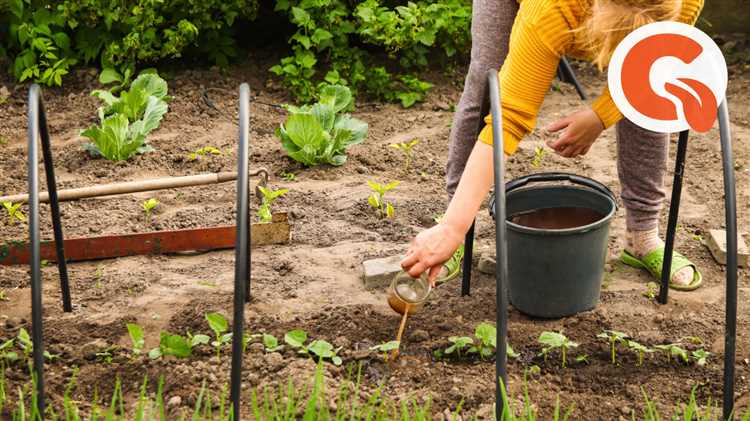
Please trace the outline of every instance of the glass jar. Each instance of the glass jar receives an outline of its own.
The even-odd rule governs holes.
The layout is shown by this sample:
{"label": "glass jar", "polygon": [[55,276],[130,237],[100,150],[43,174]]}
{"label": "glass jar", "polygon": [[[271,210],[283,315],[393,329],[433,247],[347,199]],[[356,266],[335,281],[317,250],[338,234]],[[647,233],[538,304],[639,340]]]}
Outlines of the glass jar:
{"label": "glass jar", "polygon": [[411,277],[407,272],[402,271],[394,277],[387,291],[389,306],[396,312],[400,314],[408,313],[413,314],[419,311],[423,306],[431,292],[431,286],[428,280],[428,276],[427,272],[423,273],[420,277],[416,279]]}

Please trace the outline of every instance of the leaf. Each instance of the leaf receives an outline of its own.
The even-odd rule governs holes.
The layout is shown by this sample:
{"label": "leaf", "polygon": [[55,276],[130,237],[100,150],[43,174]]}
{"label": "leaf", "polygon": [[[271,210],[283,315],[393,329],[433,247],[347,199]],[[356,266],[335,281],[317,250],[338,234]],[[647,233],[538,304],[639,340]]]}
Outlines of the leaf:
{"label": "leaf", "polygon": [[391,203],[387,203],[386,206],[386,217],[390,218],[394,216],[395,214],[395,210],[392,204]]}
{"label": "leaf", "polygon": [[341,85],[326,85],[321,89],[319,102],[323,104],[331,106],[335,114],[338,113],[348,108],[353,100],[351,92],[348,87]]}
{"label": "leaf", "polygon": [[308,351],[316,355],[320,358],[330,358],[335,356],[335,352],[333,352],[333,346],[328,342],[324,340],[319,339],[312,342],[308,347]]}
{"label": "leaf", "polygon": [[149,351],[148,355],[150,359],[157,359],[161,357],[162,356],[162,352],[160,348],[155,348],[150,351]]}
{"label": "leaf", "polygon": [[374,193],[372,193],[368,198],[368,202],[371,207],[376,208],[380,208],[380,205],[378,196]]}
{"label": "leaf", "polygon": [[307,334],[304,330],[297,329],[287,332],[284,338],[284,342],[295,348],[299,348],[303,347],[307,339]]}
{"label": "leaf", "polygon": [[312,42],[316,43],[314,44],[319,44],[325,41],[329,40],[333,38],[333,36],[330,32],[320,28],[316,28],[311,38]]}
{"label": "leaf", "polygon": [[162,331],[159,349],[163,355],[170,355],[179,358],[188,358],[192,353],[192,349],[186,338],[179,335],[173,335]]}
{"label": "leaf", "polygon": [[489,346],[496,348],[496,327],[488,323],[480,323],[475,330],[475,335],[484,345]]}
{"label": "leaf", "polygon": [[332,359],[333,364],[337,366],[338,366],[342,365],[343,361],[342,361],[341,357],[337,356],[333,356]]}
{"label": "leaf", "polygon": [[102,127],[93,126],[81,133],[81,135],[90,139],[96,147],[101,155],[110,160],[115,161],[125,160],[132,156],[144,142],[145,138],[140,135],[129,137],[128,124],[128,120],[126,116],[122,114],[116,114],[105,119],[102,123]]}
{"label": "leaf", "polygon": [[394,350],[399,349],[400,345],[400,341],[390,341],[372,347],[369,349],[381,352],[386,352]]}
{"label": "leaf", "polygon": [[388,191],[393,189],[399,185],[400,185],[401,182],[399,181],[395,181],[388,184],[384,187],[384,191]]}
{"label": "leaf", "polygon": [[139,354],[143,347],[145,343],[145,338],[144,334],[143,329],[140,325],[136,324],[129,323],[126,325],[133,347],[133,351],[137,354]]}
{"label": "leaf", "polygon": [[8,4],[11,12],[14,15],[20,20],[23,16],[23,8],[24,10],[23,0],[9,0]]}
{"label": "leaf", "polygon": [[228,331],[228,323],[225,317],[219,313],[207,313],[205,316],[210,328],[216,333],[216,336],[218,336],[222,333]]}
{"label": "leaf", "polygon": [[353,118],[347,114],[338,117],[335,122],[334,129],[340,131],[345,131],[349,134],[345,138],[340,141],[341,146],[345,148],[352,145],[362,143],[366,137],[368,132],[368,124],[361,120]]}
{"label": "leaf", "polygon": [[102,71],[99,77],[99,82],[104,85],[115,83],[122,83],[123,79],[121,75],[115,69],[110,67],[105,67]]}
{"label": "leaf", "polygon": [[514,351],[514,350],[509,343],[506,342],[506,354],[508,358],[510,358],[517,359],[519,356],[519,354]]}
{"label": "leaf", "polygon": [[141,73],[132,83],[130,87],[130,91],[142,90],[146,96],[153,96],[159,99],[162,99],[166,97],[168,93],[168,86],[166,81],[157,74],[153,73]]}
{"label": "leaf", "polygon": [[91,96],[92,96],[96,97],[105,102],[108,106],[112,106],[114,103],[118,101],[118,98],[113,95],[108,91],[104,90],[95,90],[91,92]]}
{"label": "leaf", "polygon": [[556,332],[545,331],[541,333],[538,342],[549,347],[554,348],[561,348],[567,339],[564,335]]}
{"label": "leaf", "polygon": [[203,334],[196,334],[198,335],[194,335],[191,339],[191,347],[195,347],[199,345],[205,345],[209,343],[211,338],[207,335]]}
{"label": "leaf", "polygon": [[158,128],[163,117],[168,110],[168,106],[166,102],[153,96],[148,98],[146,107],[142,119],[135,122],[131,128],[131,133],[135,136],[142,136],[145,138],[149,133]]}
{"label": "leaf", "polygon": [[265,334],[264,332],[262,339],[264,346],[268,352],[272,352],[279,349],[279,346],[278,341],[276,337],[270,334]]}

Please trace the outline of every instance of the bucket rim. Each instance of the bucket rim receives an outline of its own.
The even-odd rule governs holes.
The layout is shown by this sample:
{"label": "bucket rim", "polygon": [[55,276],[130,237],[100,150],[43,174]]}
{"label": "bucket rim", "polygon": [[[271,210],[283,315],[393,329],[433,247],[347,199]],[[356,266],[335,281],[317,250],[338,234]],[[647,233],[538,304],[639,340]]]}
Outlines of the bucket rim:
{"label": "bucket rim", "polygon": [[506,197],[506,201],[515,194],[532,190],[548,190],[553,188],[560,189],[576,190],[596,195],[605,199],[610,205],[610,211],[599,219],[589,224],[570,228],[556,229],[547,229],[530,227],[518,224],[506,219],[507,226],[515,231],[528,234],[543,235],[562,235],[582,233],[597,229],[609,224],[616,213],[617,207],[616,203],[613,198],[598,191],[588,188],[581,187],[573,185],[554,185],[538,186],[534,186],[526,187],[509,192]]}

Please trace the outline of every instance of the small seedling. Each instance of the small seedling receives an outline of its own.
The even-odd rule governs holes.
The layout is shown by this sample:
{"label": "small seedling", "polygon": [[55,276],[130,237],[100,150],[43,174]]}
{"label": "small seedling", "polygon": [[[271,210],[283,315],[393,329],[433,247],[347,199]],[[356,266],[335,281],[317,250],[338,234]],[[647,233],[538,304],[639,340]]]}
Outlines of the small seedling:
{"label": "small seedling", "polygon": [[[475,330],[475,336],[479,339],[478,343],[470,348],[469,352],[471,353],[478,352],[482,359],[488,358],[492,356],[497,346],[496,343],[496,327],[487,323],[480,323]],[[507,346],[506,348],[506,355],[507,353]]]}
{"label": "small seedling", "polygon": [[215,339],[211,344],[215,348],[217,357],[220,357],[221,348],[225,344],[231,342],[232,338],[232,333],[226,333],[229,330],[228,323],[224,316],[218,313],[209,313],[204,316],[215,335]]}
{"label": "small seedling", "polygon": [[586,354],[582,354],[584,355],[579,355],[575,357],[575,362],[578,363],[582,363],[589,364],[589,356]]}
{"label": "small seedling", "polygon": [[173,356],[179,358],[189,358],[192,354],[192,347],[189,339],[180,335],[174,335],[167,332],[162,332],[160,336],[160,343],[158,348],[152,349],[149,353],[149,357],[152,359],[157,359],[163,356]]}
{"label": "small seedling", "polygon": [[0,289],[0,301],[9,301],[9,298],[8,298],[6,293],[5,290]]}
{"label": "small seedling", "polygon": [[10,350],[13,346],[15,342],[15,338],[12,338],[0,344],[0,367],[4,366],[3,365],[2,361],[13,362],[18,359],[18,354],[15,352]]}
{"label": "small seedling", "polygon": [[455,351],[459,358],[462,356],[462,351],[468,347],[473,346],[474,342],[473,338],[466,336],[458,337],[460,336],[452,336],[447,339],[453,344],[445,349],[444,354],[449,355]]}
{"label": "small seedling", "polygon": [[377,351],[381,353],[384,361],[387,362],[388,360],[388,356],[389,352],[399,349],[400,345],[400,341],[390,341],[371,347],[370,350],[373,351]]}
{"label": "small seedling", "polygon": [[657,296],[659,291],[659,286],[657,283],[653,282],[648,282],[646,287],[647,287],[646,291],[643,292],[642,295],[650,300],[654,300]]}
{"label": "small seedling", "polygon": [[[210,336],[203,334],[192,335],[189,331],[185,333],[192,349],[200,345],[208,345],[211,340]],[[231,340],[231,335],[230,338]]]}
{"label": "small seedling", "polygon": [[700,366],[704,366],[707,362],[708,357],[710,357],[711,353],[703,349],[699,349],[694,351],[691,353],[693,360]]}
{"label": "small seedling", "polygon": [[600,338],[608,340],[610,345],[611,360],[612,364],[616,364],[616,350],[617,344],[621,343],[626,344],[629,337],[626,333],[610,330],[606,330],[596,336]]}
{"label": "small seedling", "polygon": [[273,190],[266,188],[262,186],[258,186],[259,191],[263,194],[262,202],[257,212],[258,217],[260,218],[261,222],[266,223],[272,220],[271,206],[272,202],[289,191],[289,189],[285,189]]}
{"label": "small seedling", "polygon": [[557,332],[543,331],[539,337],[538,342],[543,345],[542,355],[546,361],[547,356],[552,350],[559,349],[561,353],[561,357],[562,367],[565,368],[567,361],[567,354],[568,350],[577,348],[579,344],[570,340],[564,334]]}
{"label": "small seedling", "polygon": [[546,151],[543,146],[539,146],[534,148],[534,156],[531,163],[532,167],[537,168],[539,168],[542,164]]}
{"label": "small seedling", "polygon": [[637,366],[642,366],[643,364],[645,354],[654,352],[654,350],[635,341],[627,340],[626,343],[631,352],[635,353],[638,357],[638,361]]}
{"label": "small seedling", "polygon": [[372,192],[368,198],[368,202],[370,206],[378,211],[380,216],[383,217],[390,218],[394,216],[395,212],[393,205],[385,200],[384,197],[387,192],[397,187],[400,183],[400,181],[395,181],[388,184],[380,184],[376,182],[367,180],[367,183]]}
{"label": "small seedling", "polygon": [[509,343],[506,342],[506,354],[507,358],[511,358],[515,359],[519,358],[520,355],[514,351],[514,350]]}
{"label": "small seedling", "polygon": [[404,154],[405,158],[405,162],[404,171],[408,173],[413,155],[413,149],[419,142],[419,140],[413,140],[409,142],[394,143],[389,145],[392,148],[399,150]]}
{"label": "small seedling", "polygon": [[194,161],[198,159],[202,156],[209,155],[220,155],[222,154],[221,150],[211,146],[205,146],[188,155],[188,161]]}
{"label": "small seedling", "polygon": [[264,333],[262,336],[262,341],[264,345],[266,352],[275,352],[283,349],[283,345],[279,345],[278,340],[274,335]]}
{"label": "small seedling", "polygon": [[688,352],[683,348],[679,346],[681,344],[666,344],[662,345],[655,345],[654,348],[660,351],[666,355],[668,362],[671,362],[671,357],[673,356],[682,361],[688,364],[689,360]]}
{"label": "small seedling", "polygon": [[303,330],[299,329],[295,329],[286,333],[284,339],[285,343],[294,348],[300,350],[299,352],[304,353],[306,352],[305,342],[307,341],[307,333]]}
{"label": "small seedling", "polygon": [[[20,328],[19,332],[16,338],[16,344],[20,347],[23,352],[25,359],[29,360],[33,351],[33,343],[31,338],[28,332],[24,328]],[[47,351],[43,351],[43,355],[48,361],[52,361],[60,357],[57,355],[51,354]]]}
{"label": "small seedling", "polygon": [[528,374],[535,376],[539,375],[541,372],[541,368],[537,365],[531,365],[528,369]]}
{"label": "small seedling", "polygon": [[14,204],[11,202],[2,202],[3,207],[4,207],[8,214],[8,221],[9,225],[13,225],[16,221],[25,222],[26,218],[25,214],[20,210],[22,203],[18,203]]}
{"label": "small seedling", "polygon": [[142,203],[141,205],[147,221],[150,220],[150,219],[152,212],[160,203],[157,199],[153,198],[150,198]]}
{"label": "small seedling", "polygon": [[686,341],[694,345],[698,345],[699,346],[704,344],[703,340],[699,337],[695,336],[688,336],[683,338],[679,341]]}
{"label": "small seedling", "polygon": [[128,323],[126,326],[132,343],[132,355],[136,356],[140,355],[142,351],[145,344],[145,338],[143,329],[140,325]]}
{"label": "small seedling", "polygon": [[286,181],[291,182],[296,181],[296,175],[292,173],[283,171],[280,174],[281,178],[285,180]]}
{"label": "small seedling", "polygon": [[106,364],[111,364],[113,360],[114,353],[112,352],[117,348],[114,346],[110,346],[106,348],[95,354],[97,361],[102,362]]}
{"label": "small seedling", "polygon": [[319,360],[330,358],[334,365],[339,366],[341,365],[343,361],[337,354],[340,349],[334,349],[333,345],[328,342],[324,340],[319,339],[312,342],[307,348],[308,352],[317,356]]}

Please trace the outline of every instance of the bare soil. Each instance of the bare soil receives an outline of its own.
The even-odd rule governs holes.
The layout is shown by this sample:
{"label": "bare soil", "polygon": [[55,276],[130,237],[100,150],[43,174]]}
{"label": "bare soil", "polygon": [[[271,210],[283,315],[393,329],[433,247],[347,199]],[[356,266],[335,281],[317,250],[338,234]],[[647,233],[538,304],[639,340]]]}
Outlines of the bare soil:
{"label": "bare soil", "polygon": [[[80,131],[96,121],[97,100],[88,93],[98,87],[95,70],[79,70],[62,89],[44,89],[59,189],[123,181],[234,170],[236,157],[238,85],[246,81],[251,85],[251,166],[269,168],[273,186],[291,189],[274,207],[292,214],[294,239],[288,245],[259,247],[252,250],[252,302],[245,310],[250,333],[268,332],[280,337],[290,329],[301,328],[340,347],[345,364],[359,362],[370,392],[383,381],[386,394],[394,398],[431,396],[435,416],[463,402],[464,411],[486,418],[494,399],[494,362],[471,359],[436,361],[432,351],[447,347],[449,335],[470,335],[479,322],[495,320],[495,278],[474,270],[472,295],[461,298],[458,280],[438,287],[424,311],[410,318],[399,360],[387,363],[367,348],[394,338],[400,317],[389,309],[383,291],[364,289],[361,264],[366,259],[404,253],[409,240],[445,210],[444,178],[452,105],[458,101],[464,67],[448,74],[428,74],[435,87],[426,102],[408,110],[392,104],[361,103],[354,115],[371,125],[366,142],[351,148],[345,166],[307,169],[287,158],[273,131],[285,119],[285,111],[273,105],[291,101],[285,92],[266,79],[270,58],[259,52],[244,63],[224,71],[205,69],[173,71],[168,85],[174,98],[162,126],[150,138],[155,151],[118,164],[88,157]],[[671,292],[669,305],[660,305],[645,297],[648,274],[617,263],[624,227],[624,211],[620,208],[610,230],[610,259],[598,308],[561,320],[536,320],[510,309],[509,340],[521,357],[509,363],[511,395],[521,395],[525,369],[537,364],[542,372],[528,378],[529,392],[547,419],[558,394],[564,406],[575,404],[573,419],[591,420],[630,419],[630,411],[642,409],[642,389],[665,409],[686,399],[694,386],[700,399],[721,399],[724,334],[724,270],[699,240],[710,229],[724,227],[722,176],[717,127],[706,134],[691,134],[676,246],[702,269],[705,285],[694,293]],[[180,395],[182,403],[169,409],[174,414],[191,409],[204,378],[217,390],[229,379],[229,350],[217,359],[208,347],[189,360],[130,358],[126,322],[137,322],[147,330],[147,348],[157,345],[160,330],[211,334],[203,316],[212,310],[231,315],[234,262],[233,250],[197,254],[131,257],[69,265],[75,311],[63,314],[56,268],[50,264],[43,269],[45,348],[62,358],[47,365],[47,391],[58,402],[76,366],[78,373],[74,397],[85,405],[97,389],[100,397],[111,393],[116,377],[121,378],[127,397],[136,393],[145,374],[154,382],[164,375],[166,399]],[[67,202],[61,205],[66,237],[75,237],[231,224],[234,219],[234,183]],[[569,160],[547,153],[540,168],[531,167],[534,149],[552,136],[539,128],[524,140],[518,153],[509,161],[509,178],[542,171],[568,171],[592,177],[619,193],[613,129],[607,130],[585,157]],[[0,108],[0,139],[5,139],[0,160],[0,195],[26,192],[26,86],[15,86],[7,79],[0,81],[12,94]],[[739,232],[750,231],[750,129],[750,72],[732,69],[728,91],[735,145]],[[622,352],[620,366],[610,365],[607,343],[595,338],[604,328],[627,332],[644,344],[655,345],[699,337],[712,355],[705,367],[666,362],[664,356],[650,356],[642,367],[636,367],[635,356]],[[252,345],[244,357],[243,397],[247,403],[250,389],[310,377],[315,364],[289,350],[268,354]],[[0,302],[0,341],[15,336],[21,326],[30,329],[29,273],[27,267],[0,267],[0,287],[9,300]],[[750,358],[748,270],[740,270],[736,401],[739,407],[750,406]],[[588,362],[561,369],[556,354],[543,361],[536,339],[543,330],[560,330],[582,345],[575,354],[589,354]],[[570,86],[550,90],[537,122],[538,128],[584,105]],[[390,196],[397,212],[393,220],[381,220],[367,205],[367,180],[398,181],[403,182]],[[484,207],[478,221],[479,254],[493,247],[494,228]],[[402,157],[387,144],[420,139],[411,171],[404,173]],[[27,240],[27,224],[10,224],[4,214],[0,221],[0,241]],[[578,75],[591,95],[604,87],[604,78],[588,67],[578,67]],[[23,364],[16,364],[5,372],[12,391],[29,379]],[[216,146],[224,153],[189,162],[188,154],[204,146]],[[161,202],[151,219],[144,218],[139,204],[152,196]],[[346,378],[346,369],[325,365],[330,386]],[[42,205],[43,239],[52,238],[48,206]],[[111,364],[96,360],[94,354],[110,346],[116,346]],[[283,181],[281,172],[296,173],[296,181]]]}

